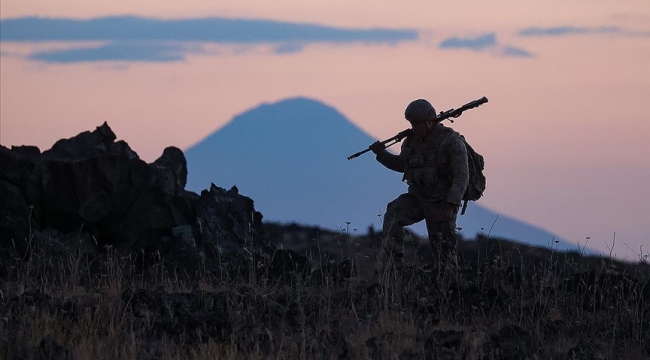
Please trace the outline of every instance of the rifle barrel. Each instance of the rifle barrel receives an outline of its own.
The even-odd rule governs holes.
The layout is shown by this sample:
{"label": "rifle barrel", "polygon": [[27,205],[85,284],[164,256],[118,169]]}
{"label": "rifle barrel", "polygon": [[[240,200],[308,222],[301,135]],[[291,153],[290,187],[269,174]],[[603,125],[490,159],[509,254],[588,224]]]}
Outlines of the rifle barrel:
{"label": "rifle barrel", "polygon": [[368,148],[353,154],[347,157],[347,160],[351,160],[362,155],[367,152],[370,151],[370,148]]}

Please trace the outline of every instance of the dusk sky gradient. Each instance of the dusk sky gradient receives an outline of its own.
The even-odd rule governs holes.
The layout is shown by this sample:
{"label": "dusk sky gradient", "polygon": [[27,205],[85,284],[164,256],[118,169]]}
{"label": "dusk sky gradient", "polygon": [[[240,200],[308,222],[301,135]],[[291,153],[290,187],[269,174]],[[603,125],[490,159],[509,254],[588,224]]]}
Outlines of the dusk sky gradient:
{"label": "dusk sky gradient", "polygon": [[[298,96],[313,98],[335,108],[373,137],[384,139],[407,127],[402,111],[412,99],[427,98],[440,112],[486,95],[490,103],[463,115],[454,125],[486,159],[488,189],[481,205],[538,226],[602,252],[629,259],[650,253],[650,5],[647,0],[508,1],[408,1],[307,1],[241,2],[181,1],[36,1],[5,0],[0,3],[0,143],[5,146],[31,144],[47,150],[58,139],[93,129],[104,121],[144,159],[152,162],[169,145],[187,149],[241,113],[258,105]],[[342,144],[333,139],[331,144],[356,152],[369,144]]]}

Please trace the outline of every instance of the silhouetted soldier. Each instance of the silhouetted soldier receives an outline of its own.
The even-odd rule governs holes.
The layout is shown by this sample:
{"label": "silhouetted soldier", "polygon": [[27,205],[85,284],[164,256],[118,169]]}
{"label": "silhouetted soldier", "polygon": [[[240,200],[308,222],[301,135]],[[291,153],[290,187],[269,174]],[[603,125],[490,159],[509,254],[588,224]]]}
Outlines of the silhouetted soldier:
{"label": "silhouetted soldier", "polygon": [[379,141],[372,144],[370,148],[376,155],[376,159],[387,168],[404,174],[403,179],[408,185],[408,191],[389,203],[383,221],[383,233],[386,238],[386,246],[384,250],[398,259],[403,256],[403,227],[425,220],[434,256],[440,266],[444,263],[457,264],[456,254],[457,238],[455,230],[458,210],[469,180],[467,152],[464,141],[458,133],[450,128],[435,122],[436,112],[434,108],[427,100],[419,99],[410,103],[405,110],[405,117],[411,124],[412,134],[404,138],[399,156],[389,153]]}

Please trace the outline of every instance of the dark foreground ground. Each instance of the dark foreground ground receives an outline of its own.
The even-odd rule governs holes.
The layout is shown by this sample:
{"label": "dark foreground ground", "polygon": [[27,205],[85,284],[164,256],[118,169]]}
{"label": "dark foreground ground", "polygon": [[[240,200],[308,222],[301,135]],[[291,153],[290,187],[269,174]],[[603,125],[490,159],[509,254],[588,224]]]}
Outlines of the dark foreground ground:
{"label": "dark foreground ground", "polygon": [[358,237],[311,228],[268,225],[265,232],[283,246],[270,256],[249,255],[225,262],[215,271],[187,274],[183,270],[158,263],[141,268],[128,257],[107,247],[101,257],[90,259],[72,252],[58,259],[38,252],[6,269],[0,290],[0,359],[472,359],[650,359],[650,268],[643,257],[638,264],[625,264],[601,258],[590,258],[514,245],[508,242],[485,238],[461,244],[461,271],[446,274],[428,264],[428,246],[416,241],[409,246],[406,266],[397,268],[393,263],[377,264],[377,236]]}

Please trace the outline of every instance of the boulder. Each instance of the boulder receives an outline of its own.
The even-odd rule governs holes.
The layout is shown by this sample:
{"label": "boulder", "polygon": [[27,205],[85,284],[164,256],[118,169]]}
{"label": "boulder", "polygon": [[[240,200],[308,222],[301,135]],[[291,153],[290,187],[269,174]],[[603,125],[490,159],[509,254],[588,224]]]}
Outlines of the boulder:
{"label": "boulder", "polygon": [[[39,240],[39,249],[45,249],[49,244],[42,239],[75,237],[83,240],[86,255],[94,256],[107,247],[115,248],[123,255],[131,255],[147,264],[161,260],[186,267],[185,271],[197,270],[200,263],[204,269],[228,256],[243,255],[268,251],[272,248],[262,240],[262,214],[255,210],[253,200],[238,193],[237,187],[227,190],[214,185],[198,194],[185,190],[187,179],[187,164],[183,151],[175,147],[167,147],[159,158],[149,165],[139,157],[126,142],[119,140],[106,122],[92,131],[86,131],[74,137],[57,141],[52,148],[43,152],[34,146],[0,147],[0,195],[4,204],[0,211],[0,262],[7,266],[21,254],[29,255],[35,235]],[[52,240],[53,254],[60,254],[61,241]]]}

